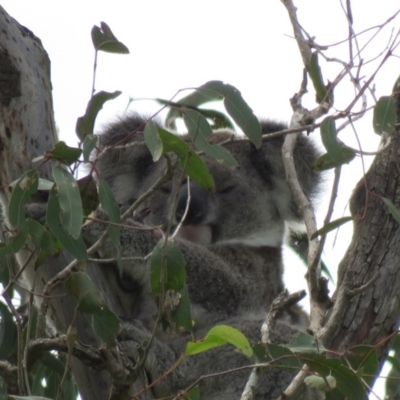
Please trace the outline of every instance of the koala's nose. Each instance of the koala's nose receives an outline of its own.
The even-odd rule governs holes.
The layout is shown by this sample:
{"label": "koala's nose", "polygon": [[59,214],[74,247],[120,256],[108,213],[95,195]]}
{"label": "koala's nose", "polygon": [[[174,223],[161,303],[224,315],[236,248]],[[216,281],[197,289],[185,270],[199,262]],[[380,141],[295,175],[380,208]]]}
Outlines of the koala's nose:
{"label": "koala's nose", "polygon": [[187,205],[188,201],[188,183],[183,184],[180,190],[177,205],[176,214],[176,218],[179,222],[183,217],[186,209],[188,206],[188,210],[184,222],[186,224],[201,224],[205,219],[207,214],[207,210],[208,196],[207,192],[196,184],[190,181],[190,198],[189,205]]}

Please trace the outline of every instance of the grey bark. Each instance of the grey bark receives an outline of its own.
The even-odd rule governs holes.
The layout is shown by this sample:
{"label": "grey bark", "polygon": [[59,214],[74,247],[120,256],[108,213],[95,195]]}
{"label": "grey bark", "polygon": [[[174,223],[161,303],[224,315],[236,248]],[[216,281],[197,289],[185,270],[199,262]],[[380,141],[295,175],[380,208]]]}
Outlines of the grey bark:
{"label": "grey bark", "polygon": [[[58,139],[55,128],[50,75],[50,60],[39,39],[31,32],[8,15],[4,9],[0,6],[0,188],[2,204],[7,204],[12,189],[8,185],[28,170],[38,166],[32,163],[32,159],[43,154],[47,150],[53,148]],[[108,373],[95,371],[85,366],[75,358],[72,367],[83,399],[106,399],[111,383]],[[67,255],[63,254],[58,257],[50,259],[35,273],[28,266],[25,276],[26,286],[32,288],[33,279],[35,283],[33,290],[37,293],[41,293],[46,282],[71,261]],[[65,296],[52,298],[49,317],[58,333],[67,331],[75,306]],[[78,325],[80,341],[86,344],[94,344],[98,341],[92,333],[87,319],[81,318]],[[40,176],[44,178],[50,177],[50,162],[40,168]],[[54,295],[65,293],[62,287]]]}
{"label": "grey bark", "polygon": [[[338,286],[334,298],[338,298],[345,291],[351,291],[366,285],[366,290],[344,302],[334,329],[325,338],[325,345],[334,350],[343,351],[357,344],[377,345],[377,352],[379,360],[383,362],[390,343],[387,338],[397,330],[400,313],[400,233],[399,224],[390,213],[382,198],[389,198],[400,210],[400,130],[398,127],[393,133],[390,146],[384,151],[377,155],[365,178],[360,181],[353,192],[350,204],[352,214],[355,218],[353,239],[347,252],[339,267]],[[398,121],[400,121],[399,85],[397,85],[393,94],[396,100]],[[372,285],[368,285],[377,275],[378,279]]]}

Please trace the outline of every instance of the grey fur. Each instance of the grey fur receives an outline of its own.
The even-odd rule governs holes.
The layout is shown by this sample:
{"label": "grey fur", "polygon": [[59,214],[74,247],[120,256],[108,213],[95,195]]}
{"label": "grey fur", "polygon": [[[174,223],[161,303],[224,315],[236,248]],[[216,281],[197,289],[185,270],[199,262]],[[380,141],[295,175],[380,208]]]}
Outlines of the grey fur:
{"label": "grey fur", "polygon": [[[283,270],[281,249],[286,221],[300,221],[300,216],[285,180],[281,154],[283,137],[263,142],[262,149],[256,149],[249,141],[235,141],[225,145],[238,161],[238,167],[227,167],[215,160],[204,157],[215,181],[215,191],[210,193],[189,182],[191,199],[187,216],[175,240],[185,256],[188,284],[196,337],[201,338],[215,324],[225,324],[237,327],[253,342],[260,341],[260,328],[272,301],[284,288],[282,277]],[[117,149],[112,146],[141,141],[145,120],[135,115],[119,121],[107,128],[101,136],[101,147],[108,149],[98,158],[97,167],[100,177],[110,184],[117,200],[123,208],[134,201],[151,187],[167,166],[164,157],[154,164],[147,147],[140,145]],[[153,316],[157,309],[150,293],[148,263],[125,261],[123,279],[131,283],[131,290],[111,282],[125,306],[124,319],[130,320],[119,337],[129,352],[129,343],[139,344],[148,340],[154,323]],[[237,353],[229,345],[199,355],[186,358],[180,366],[153,388],[155,397],[171,396],[187,387],[201,376],[250,364],[249,360]],[[181,181],[180,171],[174,173],[172,180],[159,189],[141,206],[127,223],[138,226],[167,226],[170,219],[176,227],[186,206],[188,183]],[[175,335],[158,332],[146,361],[145,368],[151,382],[162,375],[183,352],[190,335],[186,334]],[[200,383],[201,399],[206,400],[238,400],[251,370],[245,370],[204,380]],[[294,155],[299,178],[306,195],[312,199],[315,195],[320,178],[310,167],[318,152],[308,138],[302,136],[298,140]],[[121,233],[121,257],[144,257],[150,253],[159,237],[150,231],[123,229]],[[287,343],[296,332],[307,329],[308,318],[298,306],[294,306],[279,320],[272,336],[276,343]],[[262,376],[259,391],[255,399],[276,399],[294,376],[293,371],[268,368]],[[95,242],[104,231],[106,225],[96,222],[83,227],[83,237],[88,244]],[[265,134],[286,128],[283,124],[266,121],[261,124]],[[99,254],[104,258],[116,258],[115,247],[107,241]],[[320,395],[303,387],[303,393],[299,393],[298,399],[319,399]],[[233,133],[223,131],[215,133],[213,140],[220,141]],[[172,214],[175,192],[178,196],[176,213]]]}

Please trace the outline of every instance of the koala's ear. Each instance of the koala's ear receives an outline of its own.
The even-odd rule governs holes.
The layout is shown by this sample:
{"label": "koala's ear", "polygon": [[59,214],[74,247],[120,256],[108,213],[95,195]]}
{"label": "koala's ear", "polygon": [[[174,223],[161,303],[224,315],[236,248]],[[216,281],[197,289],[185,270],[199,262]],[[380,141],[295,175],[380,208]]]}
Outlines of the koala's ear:
{"label": "koala's ear", "polygon": [[101,153],[98,157],[96,164],[96,168],[100,179],[104,179],[110,186],[118,203],[123,204],[137,197],[142,187],[142,183],[147,175],[147,171],[153,164],[152,157],[147,147],[144,143],[143,132],[147,120],[135,114],[132,114],[127,117],[122,118],[107,127],[107,128],[99,137]]}

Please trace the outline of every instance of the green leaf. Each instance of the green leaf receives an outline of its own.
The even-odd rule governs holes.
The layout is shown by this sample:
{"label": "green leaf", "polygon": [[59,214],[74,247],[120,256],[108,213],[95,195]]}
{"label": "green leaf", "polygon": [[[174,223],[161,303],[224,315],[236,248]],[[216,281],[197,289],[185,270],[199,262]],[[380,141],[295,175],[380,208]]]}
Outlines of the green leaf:
{"label": "green leaf", "polygon": [[191,149],[189,145],[180,138],[164,129],[158,128],[158,132],[163,144],[164,152],[174,152],[178,157],[180,161],[180,164],[187,176],[195,182],[201,187],[207,190],[214,190],[214,182],[212,176],[203,160]]}
{"label": "green leaf", "polygon": [[378,101],[374,107],[373,120],[373,126],[375,133],[380,134],[385,133],[391,135],[397,122],[396,107],[394,98],[391,96],[381,96]]}
{"label": "green leaf", "polygon": [[93,44],[96,51],[102,51],[111,53],[124,54],[129,54],[129,49],[121,42],[117,40],[117,39],[109,27],[105,22],[101,22],[99,27],[95,25],[92,29],[91,35]]}
{"label": "green leaf", "polygon": [[297,356],[311,368],[322,376],[333,376],[337,383],[337,387],[340,391],[342,393],[350,399],[355,400],[366,400],[366,392],[360,378],[350,369],[342,364],[341,360],[334,358],[326,359],[326,357],[321,355],[309,353],[304,355],[300,354]]}
{"label": "green leaf", "polygon": [[171,107],[165,119],[169,128],[176,129],[176,119],[182,117],[185,109],[190,109],[194,110],[198,112],[210,121],[211,129],[216,129],[227,128],[235,132],[235,128],[230,119],[223,113],[217,110],[200,108],[201,102],[204,98],[200,96],[197,100],[201,100],[197,104],[196,99],[192,100],[192,96],[196,96],[198,93],[196,90],[195,92],[177,102],[170,102],[172,101],[156,98],[154,100],[161,104]]}
{"label": "green leaf", "polygon": [[46,179],[40,178],[39,178],[39,183],[38,190],[43,191],[49,191],[53,188],[54,184],[55,183]]}
{"label": "green leaf", "polygon": [[[45,251],[41,250],[39,250],[35,261],[34,268],[35,271],[45,262],[49,254]],[[60,251],[56,250],[52,253],[57,256],[60,253],[58,252]],[[56,239],[53,240],[56,241]],[[53,243],[54,245],[54,242]]]}
{"label": "green leaf", "polygon": [[67,278],[66,283],[66,287],[67,291],[71,296],[78,304],[78,308],[85,313],[91,314],[103,308],[105,303],[100,292],[97,290],[89,276],[83,272],[79,271],[74,273],[73,273]]}
{"label": "green leaf", "polygon": [[184,286],[179,292],[181,296],[179,304],[172,314],[171,318],[174,323],[179,327],[183,328],[187,331],[192,331],[193,327],[191,312],[189,295],[187,286],[185,283]]}
{"label": "green leaf", "polygon": [[324,154],[317,159],[313,164],[312,168],[317,171],[321,171],[331,169],[339,166],[343,164],[348,163],[355,158],[355,154],[354,150],[345,146],[340,148],[340,154],[341,159],[340,161],[332,159],[332,158],[328,153]]}
{"label": "green leaf", "polygon": [[83,141],[83,158],[86,163],[90,160],[90,156],[97,143],[98,139],[98,135],[89,134],[87,135],[86,135]]}
{"label": "green leaf", "polygon": [[[303,262],[305,267],[307,267],[307,262],[309,243],[309,239],[307,233],[303,232],[297,232],[290,230],[289,235],[288,245]],[[332,283],[335,282],[325,262],[321,259],[321,269],[323,273],[327,276]]]}
{"label": "green leaf", "polygon": [[[106,212],[109,217],[111,222],[115,224],[121,224],[120,209],[107,182],[102,179],[99,184],[99,197],[102,208]],[[117,257],[119,260],[120,254],[120,226],[110,225],[108,227],[110,238],[112,242],[116,248],[117,252]]]}
{"label": "green leaf", "polygon": [[[351,149],[338,142],[337,137],[337,132],[335,124],[335,120],[331,117],[327,117],[321,124],[321,135],[322,141],[334,166],[338,166],[348,162],[352,160],[355,156],[355,152]],[[318,163],[318,160],[315,162]]]}
{"label": "green leaf", "polygon": [[65,169],[58,166],[52,167],[52,173],[57,186],[58,198],[61,210],[61,223],[65,230],[75,239],[79,238],[80,236],[83,219],[82,203],[79,189],[75,178]]}
{"label": "green leaf", "polygon": [[[153,250],[150,262],[150,280],[152,292],[154,296],[159,296],[167,290],[180,291],[184,286],[186,281],[185,260],[181,251],[172,241],[168,240],[166,243],[163,241],[159,241]],[[164,284],[164,290],[162,290],[162,281]],[[162,275],[164,275],[164,279],[162,279]]]}
{"label": "green leaf", "polygon": [[28,231],[25,229],[21,230],[20,230],[15,234],[14,234],[8,242],[7,245],[0,247],[0,258],[2,258],[11,253],[17,253],[22,247],[24,245],[28,235]]}
{"label": "green leaf", "polygon": [[209,144],[208,139],[212,136],[213,132],[207,120],[198,112],[193,110],[187,109],[184,114],[184,122],[188,129],[189,136],[198,150],[203,151],[205,154],[222,162],[228,166],[237,166],[237,162],[227,149],[216,144]]}
{"label": "green leaf", "polygon": [[6,245],[2,245],[0,248],[0,259],[3,259],[8,253],[17,253],[22,247],[24,245],[28,235],[28,225],[25,216],[25,211],[24,207],[26,203],[30,201],[32,194],[36,193],[38,186],[38,178],[37,171],[33,169],[25,173],[15,184],[11,195],[8,212],[8,219],[13,228],[17,228],[17,230],[13,232]]}
{"label": "green leaf", "polygon": [[79,260],[87,260],[87,254],[86,247],[81,237],[76,239],[69,235],[62,225],[60,218],[61,209],[59,203],[58,196],[55,190],[52,190],[49,195],[48,205],[47,203],[46,221],[50,229],[53,234],[59,241],[66,250],[70,252],[73,256]]}
{"label": "green leaf", "polygon": [[330,375],[326,377],[321,377],[313,375],[312,375],[305,378],[304,382],[307,386],[312,388],[316,388],[323,391],[329,391],[335,388],[337,384],[336,383],[336,379],[332,376]]}
{"label": "green leaf", "polygon": [[[195,92],[180,100],[178,104],[190,108],[196,108],[200,105],[211,101],[224,100],[224,105],[228,113],[239,127],[241,128],[246,135],[257,147],[261,147],[261,140],[262,132],[261,127],[257,118],[254,114],[252,110],[244,100],[239,90],[232,85],[226,84],[221,81],[210,81],[197,88]],[[171,110],[167,117],[167,120],[176,118],[177,113]],[[203,112],[199,108],[198,112]],[[177,114],[180,114],[179,109]]]}
{"label": "green leaf", "polygon": [[399,224],[400,222],[400,211],[394,204],[390,199],[386,198],[382,198],[382,200],[387,206],[389,210],[389,211],[392,215],[397,221]]}
{"label": "green leaf", "polygon": [[51,235],[45,227],[36,221],[28,219],[27,221],[28,231],[32,241],[33,245],[39,250],[41,249],[50,254],[54,252],[54,245],[53,240]]}
{"label": "green leaf", "polygon": [[87,176],[82,178],[77,181],[78,186],[82,201],[83,214],[86,216],[90,214],[90,213],[98,208],[99,203],[99,199],[97,190],[97,186],[92,174],[87,175]]}
{"label": "green leaf", "polygon": [[10,223],[13,227],[17,227],[21,229],[26,229],[27,226],[26,223],[24,207],[31,199],[32,194],[36,193],[38,186],[38,177],[37,172],[34,168],[25,173],[18,181],[14,187],[11,196],[9,206],[8,214],[8,218]]}
{"label": "green leaf", "polygon": [[76,128],[76,132],[80,140],[84,140],[87,135],[92,135],[96,118],[99,112],[107,101],[114,99],[119,96],[123,92],[117,91],[112,93],[101,91],[93,95],[88,104],[86,110],[85,115],[77,119]]}
{"label": "green leaf", "polygon": [[13,353],[17,354],[17,342],[18,336],[16,323],[14,322],[14,318],[7,306],[2,302],[0,302],[0,314],[1,318],[0,329],[0,360],[6,360]]}
{"label": "green leaf", "polygon": [[225,325],[217,325],[209,330],[206,336],[203,341],[199,342],[188,342],[186,348],[186,355],[192,355],[201,353],[213,348],[217,347],[222,346],[229,343],[234,346],[249,358],[253,355],[253,351],[247,338],[238,330],[232,327]]}
{"label": "green leaf", "polygon": [[150,119],[146,124],[143,133],[145,142],[149,150],[152,155],[154,162],[158,161],[161,156],[163,152],[163,145],[158,133],[156,124]]}
{"label": "green leaf", "polygon": [[[38,190],[45,191],[51,190],[54,184],[54,182],[52,182],[46,179],[40,178],[39,177]],[[13,188],[18,184],[19,179],[13,181],[9,186]]]}
{"label": "green leaf", "polygon": [[185,394],[182,395],[184,396],[183,399],[186,400],[200,400],[200,390],[198,385],[197,385],[191,389]]}
{"label": "green leaf", "polygon": [[314,88],[316,92],[316,98],[318,103],[320,103],[324,100],[327,101],[327,95],[328,91],[324,84],[320,66],[318,60],[318,53],[314,52],[311,57],[311,61],[310,66],[309,75],[313,83]]}
{"label": "green leaf", "polygon": [[388,356],[386,360],[388,362],[392,365],[391,369],[386,380],[386,394],[389,399],[397,400],[399,399],[400,383],[400,359],[392,356]]}
{"label": "green leaf", "polygon": [[356,371],[358,376],[362,378],[368,385],[372,385],[379,371],[379,362],[375,350],[374,346],[361,345],[357,345],[348,350],[342,358],[343,359],[351,366],[352,370]]}
{"label": "green leaf", "polygon": [[322,121],[321,128],[321,135],[322,141],[328,153],[321,156],[314,162],[313,167],[314,170],[321,171],[336,167],[350,162],[356,155],[353,149],[350,148],[339,142],[337,138],[337,133],[335,124],[335,120],[331,117],[327,117]]}
{"label": "green leaf", "polygon": [[68,146],[64,141],[59,141],[55,146],[53,150],[47,151],[43,156],[48,159],[54,159],[63,163],[64,164],[69,165],[78,161],[82,153],[82,150],[78,148]]}
{"label": "green leaf", "polygon": [[387,361],[392,365],[391,369],[386,380],[386,395],[392,400],[400,400],[400,335],[397,334],[391,344],[389,351],[390,356],[387,357]]}
{"label": "green leaf", "polygon": [[312,240],[319,236],[326,234],[336,229],[346,223],[353,220],[355,218],[351,217],[344,217],[337,219],[328,223],[318,230],[311,235],[310,240]]}
{"label": "green leaf", "polygon": [[288,348],[284,346],[268,343],[266,346],[267,351],[266,353],[268,362],[273,362],[273,365],[281,368],[285,368],[296,369],[300,370],[302,366],[295,354]]}
{"label": "green leaf", "polygon": [[224,105],[228,113],[239,127],[242,129],[245,134],[253,143],[258,149],[261,145],[261,140],[262,132],[260,124],[257,118],[254,114],[253,111],[244,100],[239,90],[233,86],[228,84],[225,84],[221,81],[210,81],[197,89],[198,91],[207,93],[208,94],[213,93],[213,97],[224,96]]}
{"label": "green leaf", "polygon": [[299,352],[306,353],[304,352],[319,353],[327,351],[320,342],[319,344],[316,339],[312,336],[303,332],[300,332],[294,336],[290,341],[288,346],[292,352]]}
{"label": "green leaf", "polygon": [[235,128],[230,119],[223,113],[219,111],[211,109],[201,109],[199,108],[195,110],[198,112],[210,121],[210,124],[213,130],[225,128],[235,131]]}
{"label": "green leaf", "polygon": [[116,346],[116,338],[118,333],[120,329],[120,322],[118,318],[112,311],[105,307],[102,308],[102,309],[95,312],[92,316],[92,326],[95,333],[102,341],[106,343],[108,347],[112,347]]}

